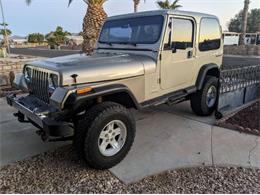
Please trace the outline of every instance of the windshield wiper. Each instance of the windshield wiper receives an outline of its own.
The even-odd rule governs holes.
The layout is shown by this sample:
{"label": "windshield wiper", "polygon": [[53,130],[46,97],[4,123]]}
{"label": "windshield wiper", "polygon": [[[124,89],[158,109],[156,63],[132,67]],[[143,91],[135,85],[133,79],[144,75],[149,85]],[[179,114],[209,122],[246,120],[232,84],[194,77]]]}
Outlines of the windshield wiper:
{"label": "windshield wiper", "polygon": [[128,45],[132,45],[136,47],[137,45],[137,43],[131,42],[116,42],[116,44],[123,44]]}
{"label": "windshield wiper", "polygon": [[110,45],[108,46],[112,46],[114,44],[118,44],[127,45],[131,45],[136,47],[137,45],[137,43],[129,42],[112,42],[114,43],[110,42],[101,42],[99,43]]}
{"label": "windshield wiper", "polygon": [[101,42],[102,44],[106,44],[110,46],[112,46],[112,43],[110,42]]}

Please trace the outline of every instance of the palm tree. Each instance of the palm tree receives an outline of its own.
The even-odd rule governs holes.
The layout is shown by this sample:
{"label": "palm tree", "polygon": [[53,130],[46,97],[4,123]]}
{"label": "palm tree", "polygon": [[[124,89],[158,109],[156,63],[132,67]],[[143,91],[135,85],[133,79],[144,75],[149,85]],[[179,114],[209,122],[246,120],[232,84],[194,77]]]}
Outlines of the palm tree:
{"label": "palm tree", "polygon": [[[8,29],[0,29],[0,35],[4,36],[2,37],[10,36],[12,33],[12,31]],[[5,38],[4,37],[4,39],[5,39]]]}
{"label": "palm tree", "polygon": [[25,0],[27,5],[30,5],[32,0]]}
{"label": "palm tree", "polygon": [[[95,47],[97,39],[99,35],[99,33],[104,22],[107,17],[107,15],[103,8],[103,6],[106,1],[107,0],[83,0],[87,5],[87,9],[86,14],[83,20],[83,38],[84,40],[82,49],[84,53],[90,54],[92,53]],[[30,4],[32,0],[26,0],[26,4]],[[69,5],[71,4],[73,0],[69,0]]]}
{"label": "palm tree", "polygon": [[[88,6],[86,14],[83,20],[83,37],[84,41],[83,44],[83,48],[82,48],[85,53],[90,54],[92,53],[94,49],[102,26],[107,16],[106,12],[104,10],[103,6],[106,1],[107,0],[83,0],[87,5]],[[73,0],[69,0],[69,5],[70,5]]]}
{"label": "palm tree", "polygon": [[1,23],[0,26],[2,26],[4,27],[0,29],[0,35],[4,36],[3,37],[4,42],[4,46],[8,47],[9,43],[9,38],[8,38],[12,33],[12,31],[6,27],[9,25],[6,23]]}
{"label": "palm tree", "polygon": [[[138,12],[138,7],[140,3],[140,0],[133,0],[134,4],[134,11],[135,13]],[[144,1],[145,3],[145,0]]]}
{"label": "palm tree", "polygon": [[249,8],[250,0],[245,0],[244,2],[243,17],[242,15],[243,20],[242,25],[242,34],[240,35],[239,44],[241,45],[245,45],[244,38],[245,40],[245,35],[247,31],[247,26],[248,12]]}
{"label": "palm tree", "polygon": [[136,13],[138,11],[138,7],[140,3],[140,0],[133,0],[134,4],[134,12]]}
{"label": "palm tree", "polygon": [[177,9],[181,7],[182,7],[182,6],[178,4],[179,0],[176,0],[172,3],[169,2],[169,0],[160,0],[156,2],[158,3],[157,4],[159,8],[164,9]]}

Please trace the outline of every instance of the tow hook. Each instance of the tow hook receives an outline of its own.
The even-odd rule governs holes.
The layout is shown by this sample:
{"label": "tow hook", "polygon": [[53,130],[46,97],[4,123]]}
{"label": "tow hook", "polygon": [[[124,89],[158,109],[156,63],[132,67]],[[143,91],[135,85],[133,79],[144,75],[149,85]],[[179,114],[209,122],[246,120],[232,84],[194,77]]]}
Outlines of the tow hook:
{"label": "tow hook", "polygon": [[12,114],[19,119],[17,120],[22,123],[29,123],[30,121],[29,120],[25,120],[25,118],[24,114],[20,113],[22,112],[19,112]]}

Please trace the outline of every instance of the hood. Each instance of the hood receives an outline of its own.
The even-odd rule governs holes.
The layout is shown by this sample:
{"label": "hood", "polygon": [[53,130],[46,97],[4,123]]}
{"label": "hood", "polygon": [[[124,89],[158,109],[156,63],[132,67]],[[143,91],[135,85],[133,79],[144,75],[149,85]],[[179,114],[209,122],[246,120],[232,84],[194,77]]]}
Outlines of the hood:
{"label": "hood", "polygon": [[150,63],[155,64],[154,60],[147,56],[132,54],[99,53],[95,53],[94,55],[88,56],[84,54],[78,54],[61,57],[47,59],[30,63],[28,64],[30,65],[39,67],[57,72],[60,74],[61,82],[62,85],[69,85],[74,83],[71,75],[77,74],[77,83],[86,83],[107,81],[127,78],[137,76],[143,75],[145,71],[144,64]]}

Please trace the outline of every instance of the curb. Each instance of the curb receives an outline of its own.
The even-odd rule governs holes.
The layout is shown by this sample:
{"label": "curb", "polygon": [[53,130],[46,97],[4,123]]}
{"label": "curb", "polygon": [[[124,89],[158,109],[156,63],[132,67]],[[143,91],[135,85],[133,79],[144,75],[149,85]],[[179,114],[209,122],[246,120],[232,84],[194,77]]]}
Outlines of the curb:
{"label": "curb", "polygon": [[239,58],[255,58],[260,59],[260,56],[251,55],[253,56],[245,55],[238,55],[224,54],[224,57],[228,57]]}

